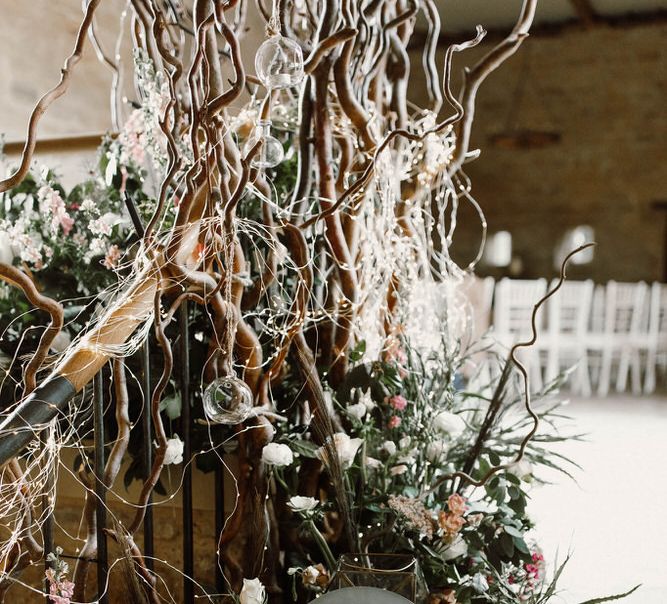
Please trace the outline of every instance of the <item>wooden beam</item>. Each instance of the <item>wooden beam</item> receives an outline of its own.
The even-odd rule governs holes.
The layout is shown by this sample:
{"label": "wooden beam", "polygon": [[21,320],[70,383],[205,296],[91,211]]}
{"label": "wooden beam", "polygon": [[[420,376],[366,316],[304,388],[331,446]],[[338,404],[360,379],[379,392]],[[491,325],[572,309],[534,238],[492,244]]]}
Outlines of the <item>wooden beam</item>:
{"label": "wooden beam", "polygon": [[592,27],[598,19],[598,16],[590,1],[591,0],[570,0],[570,3],[574,9],[580,21],[587,27]]}
{"label": "wooden beam", "polygon": [[[36,144],[36,153],[61,152],[68,152],[86,149],[95,148],[99,146],[105,134],[99,133],[88,133],[86,134],[39,139]],[[24,146],[24,141],[9,141],[4,144],[3,149],[4,153],[8,155],[20,154]],[[117,133],[108,133],[113,138],[117,137]]]}
{"label": "wooden beam", "polygon": [[[654,11],[613,16],[598,15],[594,23],[594,27],[631,28],[661,25],[667,23],[667,9],[659,9]],[[570,19],[565,21],[546,23],[540,23],[532,27],[530,33],[531,38],[540,37],[552,37],[575,30],[581,30],[581,24],[579,20]],[[453,43],[457,43],[470,38],[471,29],[461,31],[440,33],[437,45],[446,47]],[[505,38],[507,34],[507,28],[496,29],[492,28],[487,31],[484,43],[496,42]],[[411,50],[423,48],[426,37],[426,31],[416,31],[410,41],[409,48]]]}

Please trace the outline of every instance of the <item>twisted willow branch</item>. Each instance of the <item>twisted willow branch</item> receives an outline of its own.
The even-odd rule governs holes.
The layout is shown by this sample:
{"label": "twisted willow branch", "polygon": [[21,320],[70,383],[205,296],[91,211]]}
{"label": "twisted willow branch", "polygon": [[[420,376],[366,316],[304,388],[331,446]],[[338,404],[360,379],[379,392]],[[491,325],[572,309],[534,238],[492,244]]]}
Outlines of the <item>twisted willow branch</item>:
{"label": "twisted willow branch", "polygon": [[[588,243],[573,250],[566,256],[561,265],[558,283],[534,305],[531,315],[531,337],[527,340],[514,344],[510,350],[508,364],[513,363],[519,371],[523,379],[524,401],[524,406],[533,423],[532,428],[522,439],[517,454],[511,462],[493,466],[479,479],[475,479],[467,473],[459,471],[440,476],[427,491],[423,492],[422,497],[426,497],[433,492],[443,483],[454,478],[458,478],[473,486],[479,487],[483,486],[496,474],[519,462],[523,459],[526,448],[536,433],[539,427],[539,417],[532,408],[529,378],[526,368],[516,357],[516,352],[521,348],[528,348],[534,345],[538,339],[537,318],[537,313],[547,300],[556,294],[566,280],[566,269],[571,257],[595,245],[594,243]],[[494,395],[494,399],[501,396],[502,388],[504,384],[506,369],[503,369],[503,375]],[[473,449],[481,449],[481,446],[477,445]]]}

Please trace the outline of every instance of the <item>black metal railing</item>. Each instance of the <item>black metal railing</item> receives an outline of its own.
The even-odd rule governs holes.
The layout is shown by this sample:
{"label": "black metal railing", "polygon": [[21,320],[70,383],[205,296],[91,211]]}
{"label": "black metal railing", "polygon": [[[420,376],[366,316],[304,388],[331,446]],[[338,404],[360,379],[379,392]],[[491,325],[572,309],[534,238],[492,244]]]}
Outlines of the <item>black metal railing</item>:
{"label": "black metal railing", "polygon": [[[186,301],[179,311],[178,332],[178,383],[181,399],[180,431],[183,443],[182,520],[183,584],[181,601],[185,604],[194,604],[196,594],[196,571],[194,561],[193,490],[193,458],[191,422],[192,389],[190,382],[189,327],[188,307]],[[109,564],[107,542],[108,519],[106,497],[107,487],[104,482],[105,452],[106,438],[104,425],[105,397],[103,371],[100,371],[94,380],[93,386],[94,454],[94,486],[96,509],[97,556],[92,562],[97,564],[97,595],[93,600],[102,604],[108,603],[109,575]],[[141,413],[141,427],[143,478],[147,479],[151,471],[153,434],[151,410],[152,389],[151,380],[150,345],[147,339],[137,355],[140,363],[140,380],[143,397]],[[151,498],[148,503],[143,522],[143,554],[146,566],[151,571],[155,571],[155,525]],[[215,498],[214,507],[216,536],[220,535],[225,522],[224,503],[224,467],[218,463],[215,469]],[[44,495],[43,507],[45,514],[42,530],[46,553],[54,551],[54,523],[53,514],[48,512],[51,506]],[[215,591],[219,594],[224,593],[225,581],[216,546],[211,553],[216,559]]]}

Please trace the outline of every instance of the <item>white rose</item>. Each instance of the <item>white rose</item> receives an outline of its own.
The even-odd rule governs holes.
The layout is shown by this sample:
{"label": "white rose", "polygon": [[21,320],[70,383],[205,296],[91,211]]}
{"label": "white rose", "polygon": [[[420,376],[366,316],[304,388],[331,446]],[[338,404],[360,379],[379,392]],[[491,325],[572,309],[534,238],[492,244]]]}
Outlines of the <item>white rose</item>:
{"label": "white rose", "polygon": [[462,418],[458,415],[446,411],[442,411],[437,414],[433,420],[433,424],[436,430],[448,434],[450,438],[454,439],[461,435],[464,431],[466,426]]}
{"label": "white rose", "polygon": [[291,464],[294,460],[293,452],[286,444],[270,443],[263,447],[261,458],[264,463],[276,466],[286,466]]}
{"label": "white rose", "polygon": [[248,579],[243,579],[243,587],[240,594],[240,604],[264,604],[265,600],[265,588],[258,578],[250,580]]}
{"label": "white rose", "polygon": [[319,504],[318,500],[312,497],[302,496],[292,496],[289,501],[287,505],[293,510],[298,512],[301,511],[311,511]]}
{"label": "white rose", "polygon": [[347,407],[347,412],[350,416],[360,420],[366,415],[367,409],[365,404],[360,402],[361,403],[354,404]]}
{"label": "white rose", "polygon": [[396,476],[401,475],[407,472],[408,470],[409,469],[407,465],[401,464],[402,465],[393,466],[390,470],[390,475],[392,476]]}
{"label": "white rose", "polygon": [[507,468],[507,472],[512,474],[521,480],[529,482],[532,477],[533,469],[532,464],[527,460],[523,459],[515,463],[510,464]]}
{"label": "white rose", "polygon": [[451,544],[446,548],[442,554],[443,560],[448,561],[464,555],[468,553],[468,547],[466,543],[461,536],[457,536]]}
{"label": "white rose", "polygon": [[426,452],[426,459],[432,463],[435,463],[443,460],[446,455],[448,451],[448,447],[447,443],[443,440],[432,441],[427,447]]}
{"label": "white rose", "polygon": [[177,435],[172,438],[168,439],[163,463],[164,465],[179,464],[183,462],[183,456],[184,444]]}
{"label": "white rose", "polygon": [[[352,463],[360,446],[363,442],[363,439],[357,438],[351,438],[345,433],[340,432],[333,435],[333,443],[339,460],[343,467],[349,467]],[[317,450],[317,454],[320,459],[326,462],[327,458],[327,450],[324,445]]]}
{"label": "white rose", "polygon": [[388,454],[390,456],[395,454],[397,450],[396,444],[392,441],[389,441],[389,440],[384,442],[381,446],[381,450]]}

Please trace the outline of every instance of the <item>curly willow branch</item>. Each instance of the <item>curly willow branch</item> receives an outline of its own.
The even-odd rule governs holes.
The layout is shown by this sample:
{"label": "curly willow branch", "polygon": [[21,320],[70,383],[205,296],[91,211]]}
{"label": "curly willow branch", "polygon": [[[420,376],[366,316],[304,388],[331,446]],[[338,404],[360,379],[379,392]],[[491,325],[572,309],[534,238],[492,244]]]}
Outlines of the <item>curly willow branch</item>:
{"label": "curly willow branch", "polygon": [[37,141],[37,127],[41,118],[53,101],[63,95],[67,90],[73,69],[80,60],[82,55],[87,33],[93,22],[94,12],[100,3],[100,0],[90,0],[86,8],[85,14],[78,31],[74,49],[65,61],[58,84],[41,97],[32,112],[29,120],[26,143],[22,152],[21,163],[17,170],[8,178],[0,181],[0,193],[8,190],[18,185],[25,177],[28,172]]}
{"label": "curly willow branch", "polygon": [[536,343],[538,336],[537,322],[536,320],[538,311],[548,299],[552,297],[562,286],[566,279],[566,269],[571,257],[595,245],[595,243],[588,243],[573,250],[566,256],[561,265],[558,283],[543,297],[534,305],[531,317],[531,338],[525,341],[514,344],[510,350],[509,359],[517,367],[523,378],[524,394],[524,406],[533,423],[531,430],[525,435],[520,444],[518,453],[511,462],[491,467],[479,480],[475,479],[467,473],[459,471],[440,476],[428,490],[423,493],[422,497],[427,496],[439,487],[443,482],[458,478],[476,487],[480,487],[486,484],[491,477],[523,459],[525,450],[539,428],[539,417],[532,408],[528,373],[523,364],[516,358],[516,351],[522,348],[528,348]]}
{"label": "curly willow branch", "polygon": [[62,305],[54,300],[39,293],[32,280],[24,273],[15,267],[0,263],[0,278],[21,289],[28,300],[38,308],[47,312],[51,318],[49,325],[40,338],[38,347],[28,363],[24,373],[25,395],[31,393],[37,386],[36,376],[37,372],[45,360],[51,345],[63,326],[64,322],[64,313]]}

